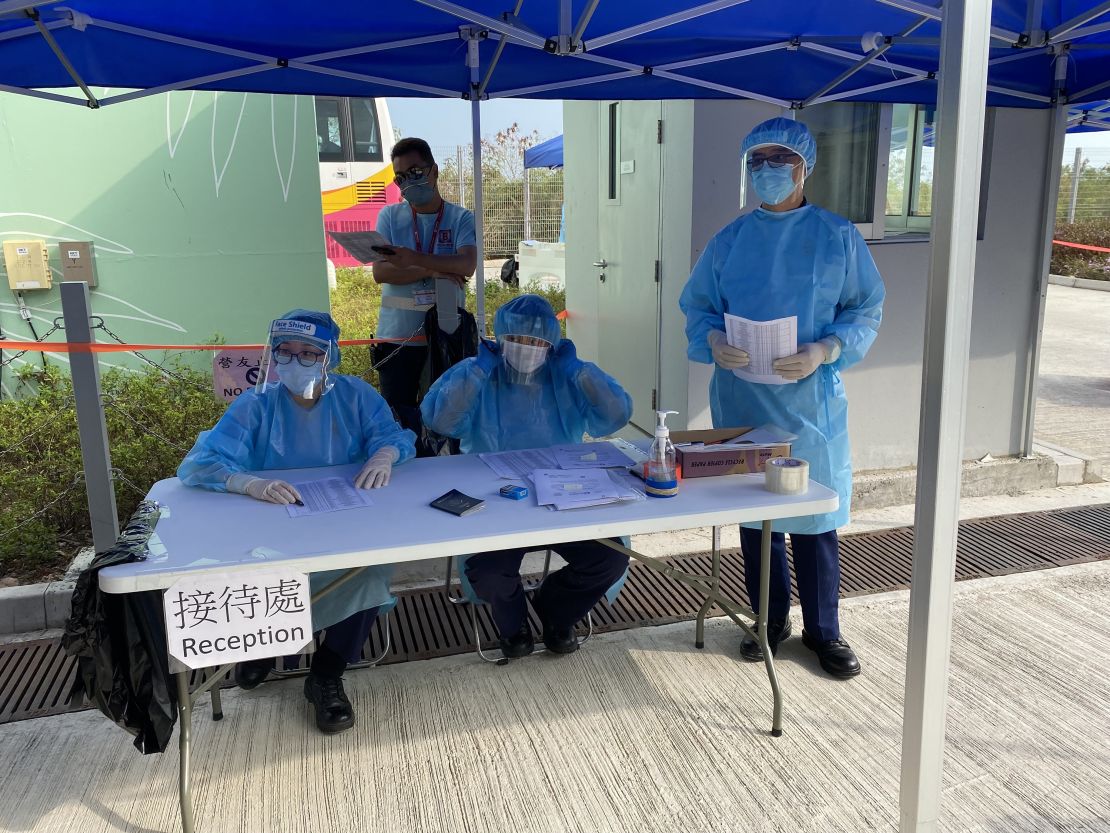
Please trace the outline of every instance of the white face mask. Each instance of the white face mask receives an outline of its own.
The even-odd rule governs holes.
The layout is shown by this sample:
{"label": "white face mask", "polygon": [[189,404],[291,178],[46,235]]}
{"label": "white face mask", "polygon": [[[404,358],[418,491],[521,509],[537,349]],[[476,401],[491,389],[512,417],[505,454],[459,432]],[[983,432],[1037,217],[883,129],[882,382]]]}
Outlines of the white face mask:
{"label": "white face mask", "polygon": [[531,374],[538,370],[545,363],[550,345],[531,345],[507,340],[502,343],[502,352],[506,362],[515,370],[523,374]]}
{"label": "white face mask", "polygon": [[310,367],[305,367],[294,360],[289,363],[280,366],[278,371],[281,381],[290,392],[305,399],[311,399],[315,397],[315,390],[317,382],[321,380],[321,368],[320,363]]}

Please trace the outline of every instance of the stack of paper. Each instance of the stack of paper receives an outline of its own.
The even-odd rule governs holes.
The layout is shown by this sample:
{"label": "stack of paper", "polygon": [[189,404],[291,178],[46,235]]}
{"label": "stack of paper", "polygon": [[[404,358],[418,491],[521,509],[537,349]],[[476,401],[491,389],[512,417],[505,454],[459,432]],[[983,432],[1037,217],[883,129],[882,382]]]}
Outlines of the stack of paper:
{"label": "stack of paper", "polygon": [[601,441],[554,446],[551,450],[555,457],[559,468],[565,470],[600,468],[627,468],[635,463],[612,443]]}
{"label": "stack of paper", "polygon": [[479,458],[500,478],[531,480],[533,472],[539,469],[583,470],[613,468],[627,468],[635,463],[611,442],[598,442],[567,444],[546,448],[479,454]]}
{"label": "stack of paper", "polygon": [[619,479],[611,477],[609,472],[601,469],[587,469],[571,470],[548,469],[533,471],[532,476],[535,487],[538,505],[550,507],[557,510],[563,510],[603,505],[625,501],[643,499],[643,494],[623,483]]}

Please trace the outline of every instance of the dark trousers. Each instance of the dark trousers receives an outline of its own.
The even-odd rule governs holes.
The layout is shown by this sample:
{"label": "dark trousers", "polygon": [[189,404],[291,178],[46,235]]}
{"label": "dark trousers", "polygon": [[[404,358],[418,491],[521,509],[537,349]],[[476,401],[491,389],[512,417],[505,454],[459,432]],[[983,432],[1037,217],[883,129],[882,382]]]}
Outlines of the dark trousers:
{"label": "dark trousers", "polygon": [[433,451],[423,442],[422,421],[418,402],[420,382],[427,356],[427,348],[423,346],[403,346],[396,344],[379,344],[374,347],[372,357],[378,372],[380,393],[394,412],[400,425],[404,428],[413,431],[417,437],[416,451],[418,457],[433,456]]}
{"label": "dark trousers", "polygon": [[[571,627],[585,616],[627,569],[628,557],[592,540],[557,544],[550,547],[567,561],[566,566],[548,575],[533,599],[535,607],[545,625],[554,628]],[[466,562],[466,574],[479,598],[491,605],[493,618],[501,635],[507,637],[518,632],[526,621],[527,603],[519,572],[523,558],[529,549],[509,549],[473,555]]]}
{"label": "dark trousers", "polygon": [[[792,553],[805,630],[818,641],[839,640],[838,604],[840,572],[837,534],[835,530],[814,535],[791,534]],[[791,588],[784,533],[772,533],[768,622],[783,622],[788,618],[791,598]],[[758,613],[762,531],[741,527],[741,545],[745,566],[745,582],[753,610]]]}
{"label": "dark trousers", "polygon": [[[311,658],[311,673],[326,677],[337,678],[342,676],[348,665],[360,661],[362,649],[366,642],[380,609],[377,607],[360,611],[326,628],[323,640]],[[297,655],[286,657],[285,668],[296,666]]]}

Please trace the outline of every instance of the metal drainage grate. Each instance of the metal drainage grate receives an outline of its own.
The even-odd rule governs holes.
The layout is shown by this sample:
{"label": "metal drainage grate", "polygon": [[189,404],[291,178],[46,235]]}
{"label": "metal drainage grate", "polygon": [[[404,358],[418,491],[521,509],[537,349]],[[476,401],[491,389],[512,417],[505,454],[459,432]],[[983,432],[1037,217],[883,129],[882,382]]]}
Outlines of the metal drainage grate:
{"label": "metal drainage grate", "polygon": [[[962,521],[957,551],[956,579],[962,580],[1015,573],[1110,558],[1110,504]],[[0,724],[78,710],[66,701],[75,676],[75,661],[64,655],[58,638],[0,644]],[[382,665],[454,655],[472,650],[472,627],[469,608],[451,604],[439,587],[400,593],[391,619],[390,649]],[[693,619],[702,601],[693,590],[634,563],[621,595],[613,605],[600,604],[594,611],[595,632],[608,632]],[[911,575],[913,532],[911,527],[847,536],[841,539],[841,596],[854,596],[908,587]],[[742,561],[736,550],[725,550],[722,559],[722,581],[727,595],[746,600]],[[709,574],[710,555],[703,553],[670,558],[685,571]],[[478,629],[484,644],[496,641],[496,631],[486,607],[478,609]],[[379,619],[363,654],[368,657],[379,655],[385,643],[385,624]],[[531,611],[532,627],[538,631],[538,621]]]}

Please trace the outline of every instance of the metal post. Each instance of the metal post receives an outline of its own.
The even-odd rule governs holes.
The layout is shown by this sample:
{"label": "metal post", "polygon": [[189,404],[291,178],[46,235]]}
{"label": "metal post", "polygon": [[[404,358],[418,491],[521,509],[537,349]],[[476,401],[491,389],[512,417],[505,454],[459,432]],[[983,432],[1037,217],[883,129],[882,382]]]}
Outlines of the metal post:
{"label": "metal post", "polygon": [[706,599],[700,608],[696,617],[695,648],[704,649],[704,624],[706,616],[716,602],[720,587],[720,526],[712,526],[711,580],[711,587],[707,593]]}
{"label": "metal post", "polygon": [[1074,223],[1078,195],[1082,161],[1082,148],[1076,147],[1072,176],[1071,191],[1067,221],[1069,224]]}
{"label": "metal post", "polygon": [[[1044,238],[1037,256],[1033,287],[1035,295],[1030,327],[1029,350],[1026,363],[1025,396],[1023,404],[1023,426],[1022,457],[1033,457],[1034,434],[1040,358],[1043,339],[1043,330],[1051,265],[1060,175],[1060,169],[1067,124],[1067,106],[1059,98],[1049,124],[1048,147],[1048,162],[1044,169],[1041,217]],[[1066,80],[1067,66],[1067,55],[1059,55],[1055,64],[1055,82],[1057,95],[1061,95]]]}
{"label": "metal post", "polygon": [[[112,546],[118,537],[119,529],[111,466],[111,460],[100,386],[98,358],[95,353],[74,351],[69,355],[90,520],[95,551],[101,552]],[[61,296],[67,342],[77,344],[96,343],[91,330],[88,288],[87,282],[62,283]]]}
{"label": "metal post", "polygon": [[484,292],[485,281],[484,277],[484,227],[482,173],[481,168],[481,131],[480,108],[480,69],[479,48],[481,33],[477,30],[470,30],[468,38],[468,65],[470,70],[474,192],[474,209],[477,256],[476,278],[475,282],[477,327],[481,338],[486,332],[486,322]]}
{"label": "metal post", "polygon": [[189,675],[188,669],[176,673],[179,717],[179,803],[182,829],[183,833],[193,833],[194,827],[192,805],[190,760],[192,705],[188,679]]}
{"label": "metal post", "polygon": [[462,145],[457,145],[456,151],[457,161],[458,190],[459,196],[459,204],[464,207],[466,206],[465,177],[463,167],[464,162],[463,149]]}
{"label": "metal post", "polygon": [[764,521],[762,525],[761,538],[761,567],[759,587],[759,609],[756,615],[757,634],[773,694],[773,722],[771,735],[779,738],[782,734],[782,696],[775,669],[773,657],[769,642],[768,626],[769,614],[769,594],[773,525],[771,521]]}
{"label": "metal post", "polygon": [[919,443],[912,584],[900,780],[900,833],[937,833],[943,757],[953,587],[964,432],[979,193],[992,4],[975,0],[949,0],[943,7],[930,275],[927,289],[926,328]]}
{"label": "metal post", "polygon": [[527,241],[532,239],[531,207],[530,192],[530,172],[528,168],[523,168],[523,192],[524,214],[524,237]]}

